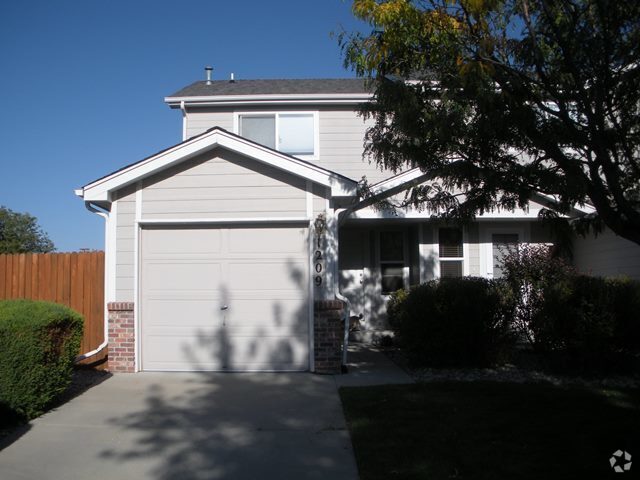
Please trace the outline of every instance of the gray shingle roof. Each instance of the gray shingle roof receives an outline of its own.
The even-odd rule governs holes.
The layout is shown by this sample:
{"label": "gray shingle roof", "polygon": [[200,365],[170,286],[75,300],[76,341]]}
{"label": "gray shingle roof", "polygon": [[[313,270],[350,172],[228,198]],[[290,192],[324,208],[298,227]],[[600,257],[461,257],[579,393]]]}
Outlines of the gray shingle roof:
{"label": "gray shingle roof", "polygon": [[198,81],[176,92],[168,97],[193,97],[223,95],[252,95],[305,94],[364,94],[369,92],[363,79],[265,79],[261,80],[213,80],[209,86],[205,81]]}

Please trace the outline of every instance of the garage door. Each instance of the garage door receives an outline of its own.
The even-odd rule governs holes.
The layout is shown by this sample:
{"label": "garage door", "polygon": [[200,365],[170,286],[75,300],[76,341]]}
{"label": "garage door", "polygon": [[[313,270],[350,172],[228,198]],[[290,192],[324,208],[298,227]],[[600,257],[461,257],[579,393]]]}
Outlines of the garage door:
{"label": "garage door", "polygon": [[272,224],[268,226],[144,228],[141,235],[141,369],[146,370],[175,370],[180,371],[225,370],[234,371],[307,370],[309,366],[308,252],[307,227]]}

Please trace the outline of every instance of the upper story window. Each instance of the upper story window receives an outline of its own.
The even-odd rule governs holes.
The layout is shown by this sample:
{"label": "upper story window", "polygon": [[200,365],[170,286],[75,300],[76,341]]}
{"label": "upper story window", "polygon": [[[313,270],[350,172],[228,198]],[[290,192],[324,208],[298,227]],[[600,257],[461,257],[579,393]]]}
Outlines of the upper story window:
{"label": "upper story window", "polygon": [[454,278],[463,276],[464,257],[463,244],[463,234],[461,228],[439,228],[439,256],[440,278]]}
{"label": "upper story window", "polygon": [[302,158],[317,158],[318,151],[317,142],[317,115],[312,112],[302,112],[282,113],[276,112],[274,113],[242,113],[237,115],[237,130],[239,135],[268,147],[290,155]]}

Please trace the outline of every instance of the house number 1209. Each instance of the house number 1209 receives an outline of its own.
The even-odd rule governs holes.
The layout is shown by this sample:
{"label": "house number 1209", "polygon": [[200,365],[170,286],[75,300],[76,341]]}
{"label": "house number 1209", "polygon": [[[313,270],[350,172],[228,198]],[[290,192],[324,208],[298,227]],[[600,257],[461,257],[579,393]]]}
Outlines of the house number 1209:
{"label": "house number 1209", "polygon": [[324,260],[322,250],[322,238],[326,225],[325,220],[323,215],[319,215],[314,224],[315,230],[315,246],[313,259],[314,277],[314,283],[317,287],[321,286],[323,282]]}
{"label": "house number 1209", "polygon": [[320,250],[321,246],[321,239],[322,238],[318,237],[317,242],[317,249],[314,253],[314,269],[316,274],[314,278],[314,282],[316,286],[322,286],[322,277],[321,275],[323,271],[323,262],[322,251]]}

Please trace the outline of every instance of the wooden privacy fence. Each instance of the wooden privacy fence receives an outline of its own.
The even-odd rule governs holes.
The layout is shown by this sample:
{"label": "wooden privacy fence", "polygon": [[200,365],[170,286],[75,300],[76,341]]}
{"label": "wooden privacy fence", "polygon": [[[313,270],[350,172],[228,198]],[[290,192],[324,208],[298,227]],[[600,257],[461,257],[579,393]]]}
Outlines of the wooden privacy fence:
{"label": "wooden privacy fence", "polygon": [[[83,315],[85,321],[80,353],[88,352],[98,347],[103,342],[104,328],[104,251],[94,252],[31,254],[0,254],[0,299],[29,299],[49,301],[66,305]],[[106,350],[82,362],[87,364],[91,363],[103,363],[106,356]]]}

